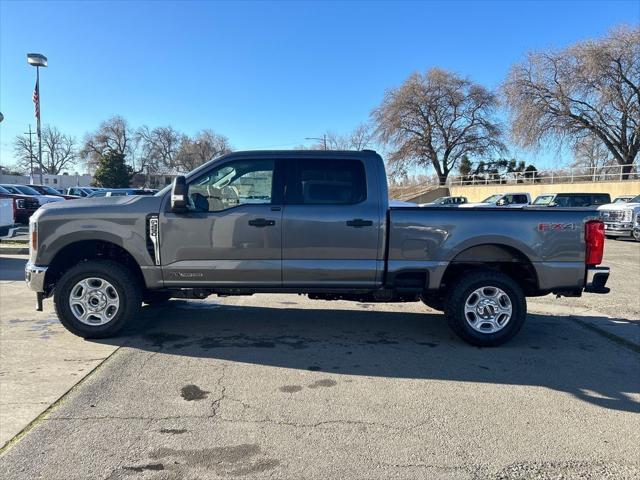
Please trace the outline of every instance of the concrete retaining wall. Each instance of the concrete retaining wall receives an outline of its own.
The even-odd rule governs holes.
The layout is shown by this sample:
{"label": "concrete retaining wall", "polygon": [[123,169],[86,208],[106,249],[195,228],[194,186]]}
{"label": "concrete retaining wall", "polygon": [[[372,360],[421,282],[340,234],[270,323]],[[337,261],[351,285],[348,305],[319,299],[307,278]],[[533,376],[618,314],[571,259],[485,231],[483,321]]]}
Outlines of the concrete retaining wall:
{"label": "concrete retaining wall", "polygon": [[503,192],[528,192],[531,196],[532,200],[539,195],[551,193],[609,193],[612,199],[621,195],[640,195],[640,180],[630,180],[626,181],[598,182],[569,183],[553,184],[505,184],[499,185],[451,186],[448,188],[451,196],[466,196],[470,202],[478,202],[493,194]]}

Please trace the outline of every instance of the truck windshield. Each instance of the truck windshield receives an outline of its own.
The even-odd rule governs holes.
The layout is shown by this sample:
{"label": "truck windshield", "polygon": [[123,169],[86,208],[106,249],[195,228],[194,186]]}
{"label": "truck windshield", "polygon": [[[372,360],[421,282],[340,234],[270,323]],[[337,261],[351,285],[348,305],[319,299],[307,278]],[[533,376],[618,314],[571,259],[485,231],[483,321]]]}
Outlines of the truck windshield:
{"label": "truck windshield", "polygon": [[635,197],[628,201],[630,202],[627,203],[640,203],[640,195],[639,195]]}
{"label": "truck windshield", "polygon": [[37,196],[42,195],[37,191],[30,187],[29,187],[22,185],[15,185],[17,186],[13,187],[21,193],[29,195],[33,195]]}
{"label": "truck windshield", "polygon": [[493,195],[492,195],[484,199],[481,203],[494,203],[498,201],[502,196],[503,195],[497,194]]}
{"label": "truck windshield", "polygon": [[533,203],[533,205],[547,205],[551,203],[554,197],[553,195],[545,195],[541,196],[538,196]]}
{"label": "truck windshield", "polygon": [[[59,196],[61,194],[53,188],[45,185],[38,187],[47,194],[51,195],[55,195]],[[32,188],[34,187],[29,187]]]}

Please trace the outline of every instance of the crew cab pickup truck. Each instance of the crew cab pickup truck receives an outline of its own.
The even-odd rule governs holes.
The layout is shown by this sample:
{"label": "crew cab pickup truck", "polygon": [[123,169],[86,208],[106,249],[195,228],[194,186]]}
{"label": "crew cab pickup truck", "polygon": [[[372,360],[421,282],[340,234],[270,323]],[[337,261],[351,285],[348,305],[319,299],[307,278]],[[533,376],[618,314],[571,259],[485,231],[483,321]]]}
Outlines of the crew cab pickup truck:
{"label": "crew cab pickup truck", "polygon": [[631,237],[640,242],[640,194],[625,202],[616,202],[609,204],[600,206],[598,210],[605,226],[605,234],[607,238],[620,238]]}
{"label": "crew cab pickup truck", "polygon": [[461,338],[475,345],[494,346],[509,340],[520,330],[526,317],[526,297],[550,294],[578,296],[585,292],[606,293],[609,269],[601,266],[605,231],[594,210],[533,208],[508,209],[480,208],[471,209],[390,207],[383,159],[374,151],[256,151],[231,153],[203,165],[154,195],[83,199],[44,206],[32,217],[30,259],[26,267],[26,281],[37,294],[38,308],[42,308],[42,299],[53,295],[56,312],[66,329],[84,338],[113,336],[140,311],[141,303],[154,304],[173,297],[204,298],[209,295],[247,295],[264,292],[307,294],[311,299],[380,302],[420,301],[444,314],[450,326]]}

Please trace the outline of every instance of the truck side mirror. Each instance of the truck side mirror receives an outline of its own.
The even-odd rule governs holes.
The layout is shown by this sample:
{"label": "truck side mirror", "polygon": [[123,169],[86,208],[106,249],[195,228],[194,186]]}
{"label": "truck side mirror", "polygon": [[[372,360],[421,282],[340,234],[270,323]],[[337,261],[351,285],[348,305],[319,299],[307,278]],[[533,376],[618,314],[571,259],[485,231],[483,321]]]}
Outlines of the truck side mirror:
{"label": "truck side mirror", "polygon": [[177,213],[181,213],[186,211],[188,203],[188,187],[184,176],[177,176],[174,180],[172,185],[171,194],[171,208],[172,212]]}

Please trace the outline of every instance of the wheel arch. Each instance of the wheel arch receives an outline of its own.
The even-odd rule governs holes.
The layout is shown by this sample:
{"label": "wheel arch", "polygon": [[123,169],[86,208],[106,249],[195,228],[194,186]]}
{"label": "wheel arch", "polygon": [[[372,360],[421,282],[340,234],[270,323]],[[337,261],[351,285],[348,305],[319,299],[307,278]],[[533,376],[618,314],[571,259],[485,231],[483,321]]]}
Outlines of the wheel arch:
{"label": "wheel arch", "polygon": [[442,276],[440,283],[440,289],[446,290],[448,284],[450,284],[464,272],[483,269],[496,271],[506,274],[518,283],[527,296],[540,295],[538,275],[533,262],[524,252],[514,246],[501,243],[492,242],[473,245],[457,253],[449,262]]}
{"label": "wheel arch", "polygon": [[48,266],[45,278],[45,292],[50,293],[57,280],[70,268],[79,263],[90,260],[108,259],[123,265],[131,271],[136,277],[137,281],[144,285],[144,277],[140,266],[138,262],[130,252],[122,246],[109,240],[98,239],[94,239],[80,240],[69,243],[59,249],[52,259]]}

